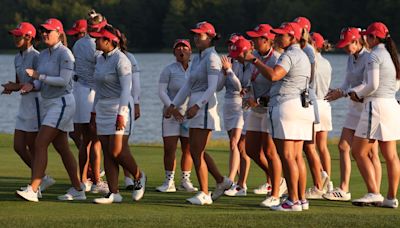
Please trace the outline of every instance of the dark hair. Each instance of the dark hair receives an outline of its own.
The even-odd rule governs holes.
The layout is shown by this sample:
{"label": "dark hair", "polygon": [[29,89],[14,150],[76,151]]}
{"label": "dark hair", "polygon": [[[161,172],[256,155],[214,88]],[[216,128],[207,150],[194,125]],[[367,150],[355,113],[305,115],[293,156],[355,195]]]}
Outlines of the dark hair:
{"label": "dark hair", "polygon": [[215,46],[215,43],[219,40],[220,40],[222,36],[220,35],[222,34],[216,33],[216,34],[213,38],[212,36],[211,42],[211,46]]}
{"label": "dark hair", "polygon": [[299,41],[301,48],[303,48],[308,44],[306,43],[311,43],[311,38],[310,34],[307,29],[303,28],[302,30],[302,34],[300,39]]}
{"label": "dark hair", "polygon": [[126,36],[122,33],[116,28],[111,25],[107,25],[103,28],[106,30],[109,32],[110,32],[115,35],[119,38],[119,43],[112,41],[113,46],[115,47],[119,47],[121,50],[121,51],[125,53],[127,50],[127,41],[128,43]]}
{"label": "dark hair", "polygon": [[396,79],[399,80],[400,80],[400,64],[399,62],[397,48],[395,43],[389,34],[384,39],[378,38],[380,42],[381,43],[385,43],[385,46],[388,51],[390,55],[396,70]]}
{"label": "dark hair", "polygon": [[320,52],[324,51],[325,52],[329,52],[333,50],[333,45],[326,40],[323,44],[323,47],[321,48],[317,48],[317,51]]}

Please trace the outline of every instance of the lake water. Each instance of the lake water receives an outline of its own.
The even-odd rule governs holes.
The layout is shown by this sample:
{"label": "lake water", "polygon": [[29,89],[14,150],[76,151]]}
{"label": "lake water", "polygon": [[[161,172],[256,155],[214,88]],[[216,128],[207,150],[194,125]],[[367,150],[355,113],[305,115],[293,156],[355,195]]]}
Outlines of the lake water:
{"label": "lake water", "polygon": [[[170,54],[134,54],[139,63],[141,68],[141,118],[135,124],[134,134],[130,137],[132,142],[158,142],[162,141],[161,134],[161,111],[162,107],[161,102],[158,96],[158,83],[159,75],[164,66],[174,61],[174,57]],[[7,133],[14,133],[15,117],[18,107],[20,94],[14,93],[11,95],[0,95],[0,132]],[[335,88],[341,85],[344,77],[347,57],[346,55],[328,54],[324,56],[331,62],[333,70],[331,88]],[[347,110],[347,99],[341,99],[332,103],[333,127],[333,131],[328,135],[331,137],[339,137]],[[15,74],[13,62],[14,55],[0,55],[0,82],[3,83],[11,80],[15,80]],[[224,90],[218,93],[219,108],[218,107],[222,121],[222,111]],[[213,132],[213,138],[227,138],[225,131]]]}

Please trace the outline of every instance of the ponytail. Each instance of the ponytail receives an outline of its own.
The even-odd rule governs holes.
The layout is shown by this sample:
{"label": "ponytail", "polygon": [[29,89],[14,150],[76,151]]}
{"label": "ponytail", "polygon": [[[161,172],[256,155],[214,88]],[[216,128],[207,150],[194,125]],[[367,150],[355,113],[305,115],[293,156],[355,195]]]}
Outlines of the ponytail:
{"label": "ponytail", "polygon": [[126,53],[128,48],[127,49],[127,44],[128,40],[127,40],[126,36],[117,29],[116,30],[116,34],[119,39],[120,40],[118,45],[122,52]]}
{"label": "ponytail", "polygon": [[303,48],[307,45],[307,43],[311,43],[310,40],[311,42],[311,38],[309,33],[307,29],[303,28],[305,29],[302,29],[302,35],[299,42],[302,49]]}
{"label": "ponytail", "polygon": [[60,33],[60,40],[65,47],[67,47],[68,46],[67,37],[65,33]]}
{"label": "ponytail", "polygon": [[322,48],[317,48],[317,51],[320,52],[324,51],[325,52],[329,52],[333,50],[333,45],[326,40],[323,44]]}
{"label": "ponytail", "polygon": [[222,34],[217,33],[213,38],[212,36],[211,42],[211,46],[215,46],[215,43],[219,40],[220,40],[222,36],[220,35]]}
{"label": "ponytail", "polygon": [[396,79],[399,80],[400,80],[400,64],[399,62],[397,48],[395,43],[391,37],[390,35],[387,35],[386,39],[383,39],[385,46],[389,53],[394,64],[396,71]]}

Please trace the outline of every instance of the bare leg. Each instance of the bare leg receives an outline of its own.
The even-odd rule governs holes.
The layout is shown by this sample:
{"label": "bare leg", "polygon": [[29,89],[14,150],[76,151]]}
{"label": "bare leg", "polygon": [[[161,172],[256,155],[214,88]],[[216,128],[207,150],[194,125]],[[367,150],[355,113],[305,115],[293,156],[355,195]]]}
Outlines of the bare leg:
{"label": "bare leg", "polygon": [[177,136],[170,136],[168,137],[163,137],[164,145],[164,169],[167,171],[175,171],[176,165],[176,154],[177,144],[179,137]]}
{"label": "bare leg", "polygon": [[205,148],[208,142],[211,135],[211,130],[205,129],[199,129],[189,128],[189,134],[190,150],[195,167],[197,176],[200,186],[200,190],[206,194],[208,194],[208,168],[205,159]]}
{"label": "bare leg", "polygon": [[353,138],[352,149],[352,153],[357,163],[357,165],[367,187],[369,193],[379,193],[379,189],[377,189],[377,187],[375,177],[375,172],[373,164],[368,155],[371,150],[372,147],[375,142],[375,140],[366,139],[355,136]]}
{"label": "bare leg", "polygon": [[274,139],[277,150],[282,162],[283,171],[288,187],[289,199],[293,202],[299,201],[298,191],[299,171],[296,159],[295,148],[295,141],[288,140]]}
{"label": "bare leg", "polygon": [[245,135],[241,135],[241,137],[239,141],[239,146],[238,146],[240,154],[240,173],[238,181],[238,185],[243,188],[246,187],[246,184],[249,171],[250,167],[250,159],[247,155],[246,151],[245,150]]}
{"label": "bare leg", "polygon": [[275,198],[279,198],[279,192],[282,173],[282,164],[275,146],[274,142],[272,138],[269,134],[265,133],[262,133],[263,140],[263,145],[265,153],[265,155],[268,161],[269,170],[271,170],[270,175],[272,183],[272,190],[271,195]]}
{"label": "bare leg", "polygon": [[317,153],[315,146],[314,140],[310,141],[304,141],[304,145],[303,148],[305,152],[309,165],[313,180],[315,186],[320,190],[322,190],[323,185],[322,187],[321,171],[323,170],[320,159]]}
{"label": "bare leg", "polygon": [[81,188],[78,173],[78,167],[75,159],[69,147],[68,141],[68,137],[66,132],[59,131],[59,132],[52,142],[53,145],[56,150],[60,155],[62,159],[65,168],[69,176],[71,183],[76,190],[81,190]]}
{"label": "bare leg", "polygon": [[373,164],[375,171],[375,177],[377,188],[380,189],[381,185],[382,175],[382,171],[381,162],[379,157],[379,153],[378,142],[376,141],[373,145],[371,150],[369,154],[369,156]]}
{"label": "bare leg", "polygon": [[189,138],[187,137],[180,137],[181,147],[182,152],[181,161],[181,170],[184,171],[191,171],[193,165],[193,161],[190,152]]}
{"label": "bare leg", "polygon": [[396,141],[388,141],[386,142],[379,142],[381,150],[386,162],[387,166],[388,180],[389,184],[387,196],[388,199],[395,199],[397,194],[400,177],[400,163],[397,152]]}
{"label": "bare leg", "polygon": [[30,169],[32,168],[31,164],[32,160],[31,152],[28,150],[27,146],[27,141],[26,137],[27,137],[26,132],[19,130],[15,129],[14,134],[14,148],[15,152],[19,155],[22,160]]}
{"label": "bare leg", "polygon": [[320,159],[322,164],[323,170],[327,172],[328,176],[331,176],[331,158],[329,150],[327,145],[328,143],[328,132],[326,131],[321,131],[316,133],[316,143],[319,153]]}
{"label": "bare leg", "polygon": [[305,195],[307,180],[307,171],[304,159],[303,158],[302,150],[303,146],[303,141],[295,141],[295,152],[297,156],[296,157],[296,161],[298,168],[299,176],[298,191],[298,196],[300,200],[304,200],[306,199]]}
{"label": "bare leg", "polygon": [[100,135],[99,138],[101,142],[103,151],[104,162],[104,166],[107,179],[108,186],[111,193],[118,193],[118,179],[119,167],[118,163],[114,160],[112,155],[111,152],[112,149],[110,140],[111,136],[107,135]]}
{"label": "bare leg", "polygon": [[240,155],[238,145],[238,143],[240,139],[242,129],[236,128],[233,129],[229,131],[228,130],[228,134],[230,139],[230,151],[229,170],[229,180],[230,178],[233,182],[239,169],[240,161]]}
{"label": "bare leg", "polygon": [[353,139],[354,134],[354,130],[349,129],[347,128],[343,128],[341,136],[338,147],[339,148],[340,158],[340,162],[341,180],[340,187],[343,191],[348,192],[349,190],[349,186],[351,171],[351,164],[350,151]]}
{"label": "bare leg", "polygon": [[249,157],[265,172],[266,178],[267,180],[268,176],[268,163],[264,153],[262,151],[262,132],[248,131],[246,133],[246,152]]}

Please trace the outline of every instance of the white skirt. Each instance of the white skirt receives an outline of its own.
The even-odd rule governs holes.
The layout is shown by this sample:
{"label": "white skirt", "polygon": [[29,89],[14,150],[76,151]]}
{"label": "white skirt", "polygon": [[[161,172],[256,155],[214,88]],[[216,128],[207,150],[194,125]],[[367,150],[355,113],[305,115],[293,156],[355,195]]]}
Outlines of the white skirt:
{"label": "white skirt", "polygon": [[39,93],[37,92],[32,92],[21,96],[21,98],[18,113],[16,117],[16,122],[15,129],[27,132],[38,132],[41,124],[40,109],[41,98]]}
{"label": "white skirt", "polygon": [[130,135],[133,128],[133,121],[131,121],[131,117],[134,112],[134,106],[132,100],[127,107],[129,107],[127,112],[123,114],[125,122],[125,128],[122,130],[116,130],[116,121],[118,113],[119,108],[120,98],[108,98],[106,99],[99,99],[97,103],[95,108],[96,112],[96,119],[97,135]]}
{"label": "white skirt", "polygon": [[250,111],[249,109],[245,109],[247,110],[243,110],[243,117],[244,121],[243,128],[241,134],[245,136],[246,134],[246,127],[248,124],[248,118]]}
{"label": "white skirt", "polygon": [[314,130],[315,132],[324,131],[331,131],[332,129],[332,123],[331,106],[329,102],[325,100],[321,99],[319,99],[318,101],[317,99],[318,110],[320,123],[314,125]]}
{"label": "white skirt", "polygon": [[230,99],[225,99],[225,104],[224,102],[223,110],[224,126],[226,131],[229,131],[235,128],[242,129],[244,124],[243,114],[242,105],[242,98],[234,98]]}
{"label": "white skirt", "polygon": [[[209,99],[208,103],[202,105],[202,106],[198,111],[196,115],[191,119],[189,119],[188,127],[190,128],[194,128],[207,129],[219,131],[221,130],[220,122],[220,118],[218,114],[217,107],[217,102],[215,92],[213,96]],[[190,96],[189,102],[188,109],[194,105],[198,100],[200,100],[204,92],[195,92],[197,93],[192,93]]]}
{"label": "white skirt", "polygon": [[89,123],[91,115],[90,114],[92,111],[95,94],[95,90],[85,86],[78,82],[74,83],[73,93],[76,103],[76,109],[74,117],[74,123]]}
{"label": "white skirt", "polygon": [[314,113],[314,109],[312,105],[307,108],[302,107],[300,98],[299,98],[286,101],[276,106],[270,107],[270,127],[269,131],[272,137],[272,138],[290,140],[303,140],[307,141],[312,140],[313,134],[313,123],[315,118]]}
{"label": "white skirt", "polygon": [[363,109],[363,103],[357,102],[350,100],[348,106],[348,110],[345,122],[343,127],[348,129],[355,130],[357,127],[358,123],[360,119],[361,113]]}
{"label": "white skirt", "polygon": [[181,123],[176,120],[172,115],[170,118],[167,118],[163,117],[162,120],[162,137],[178,136],[183,137],[189,137],[188,121],[186,119]]}
{"label": "white skirt", "polygon": [[43,98],[41,100],[40,107],[41,121],[41,125],[44,125],[59,129],[64,132],[70,132],[74,130],[73,123],[73,118],[75,111],[75,100],[73,94],[69,94],[56,98],[47,99]]}
{"label": "white skirt", "polygon": [[270,123],[270,121],[268,121],[268,115],[267,113],[263,113],[255,112],[254,110],[250,110],[247,117],[245,129],[246,129],[246,133],[248,131],[262,132],[269,133],[269,130],[268,130]]}
{"label": "white skirt", "polygon": [[399,123],[400,111],[400,106],[397,101],[393,98],[367,98],[364,102],[364,108],[361,114],[361,116],[356,129],[355,135],[362,138],[379,140],[380,141],[391,141],[400,139],[400,127]]}

